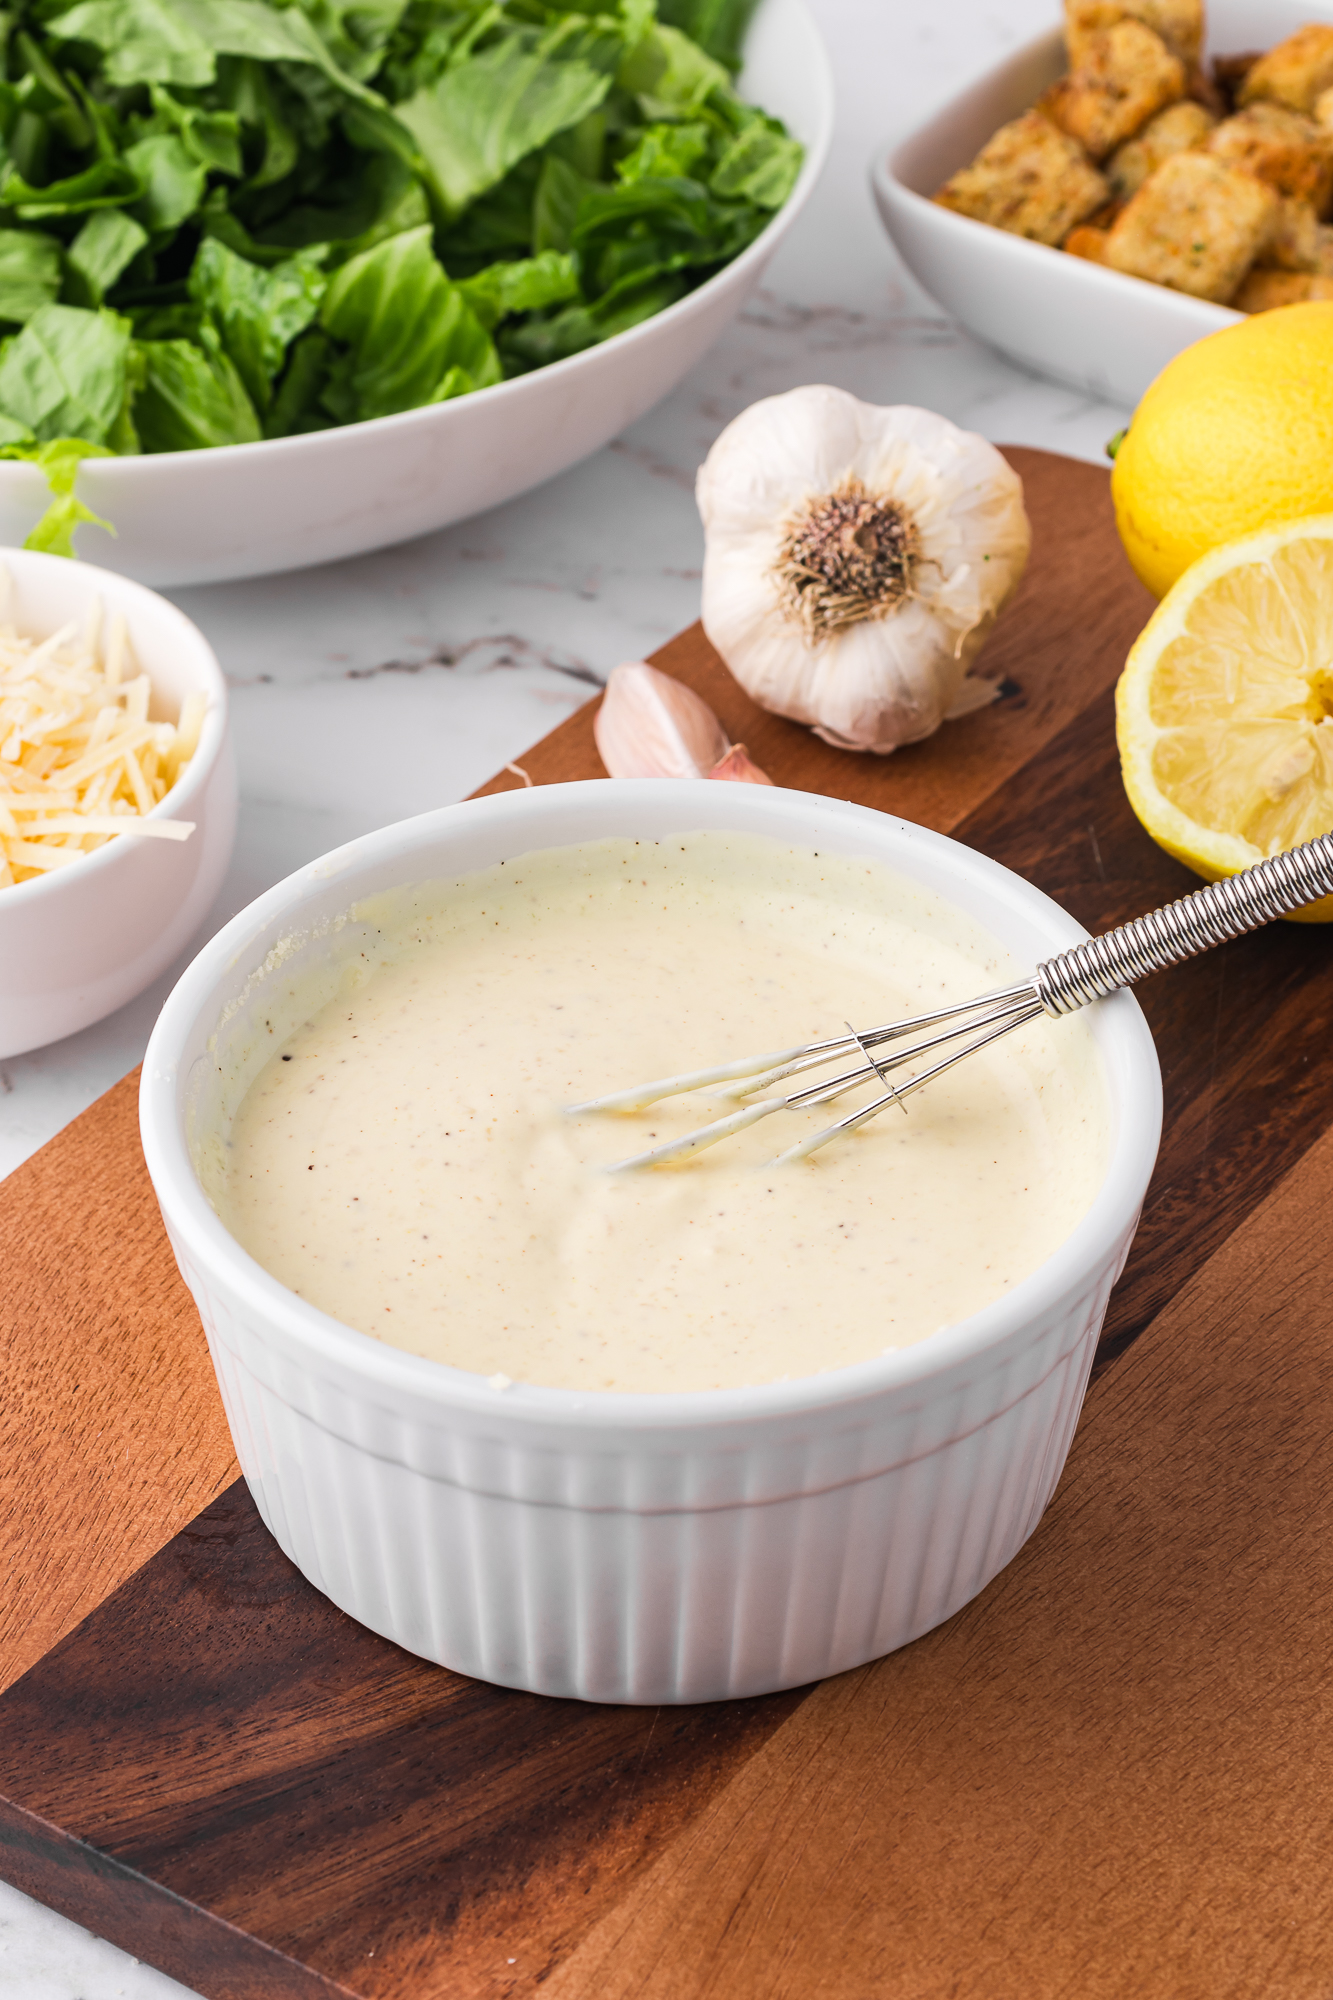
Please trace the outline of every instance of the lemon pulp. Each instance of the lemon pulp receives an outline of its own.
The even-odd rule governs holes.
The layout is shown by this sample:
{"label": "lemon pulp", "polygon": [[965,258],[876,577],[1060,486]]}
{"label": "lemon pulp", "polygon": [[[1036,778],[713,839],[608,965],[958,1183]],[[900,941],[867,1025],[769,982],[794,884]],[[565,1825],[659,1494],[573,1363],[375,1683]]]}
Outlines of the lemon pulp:
{"label": "lemon pulp", "polygon": [[[1117,732],[1127,793],[1140,820],[1159,845],[1211,880],[1333,830],[1333,515],[1282,527],[1213,552],[1194,565],[1175,585],[1131,651],[1117,694]],[[1305,918],[1333,919],[1333,898],[1302,913]]]}

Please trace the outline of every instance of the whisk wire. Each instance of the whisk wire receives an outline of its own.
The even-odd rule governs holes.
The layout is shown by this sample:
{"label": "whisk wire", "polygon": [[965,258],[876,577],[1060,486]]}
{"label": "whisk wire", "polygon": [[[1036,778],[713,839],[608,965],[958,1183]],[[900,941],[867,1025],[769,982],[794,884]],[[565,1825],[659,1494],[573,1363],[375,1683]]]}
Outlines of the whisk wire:
{"label": "whisk wire", "polygon": [[1023,1011],[1010,1015],[926,1071],[910,1079],[897,1089],[890,1087],[886,1094],[832,1125],[806,1137],[768,1163],[773,1168],[806,1158],[843,1133],[848,1132],[877,1115],[891,1103],[897,1102],[921,1088],[945,1071],[995,1040],[1041,1015],[1044,1010],[1038,1001]]}
{"label": "whisk wire", "polygon": [[[682,1160],[729,1137],[779,1110],[815,1108],[876,1077],[887,1084],[887,1072],[914,1061],[940,1046],[998,1022],[1000,1033],[1043,1010],[1032,986],[1015,990],[1025,997],[1013,998],[1009,990],[917,1018],[926,1022],[953,1019],[956,1025],[885,1058],[875,1059],[864,1044],[872,1038],[853,1031],[822,1046],[820,1052],[790,1070],[827,1066],[835,1054],[857,1047],[865,1059],[858,1067],[783,1096],[768,1098],[610,1165],[605,1171],[615,1173]],[[839,1126],[828,1128],[828,1137],[906,1095],[927,1077],[900,1088],[890,1085],[886,1096]],[[982,1044],[979,1040],[927,1074],[933,1075]],[[918,1022],[897,1025],[910,1031]],[[881,1033],[881,1042],[897,1037]],[[968,1012],[972,1019],[958,1018]]]}
{"label": "whisk wire", "polygon": [[[863,1037],[859,1035],[848,1020],[845,1024],[866,1057],[867,1061],[883,1082],[888,1083],[887,1071],[891,1065],[886,1062],[880,1063],[871,1054],[868,1046]],[[891,1084],[888,1086],[890,1098],[898,1103],[905,1116],[907,1108],[902,1104],[900,1095]]]}
{"label": "whisk wire", "polygon": [[[856,1050],[864,1061],[856,1068],[784,1096],[766,1097],[714,1122],[619,1163],[611,1171],[658,1164],[688,1156],[780,1110],[820,1105],[875,1077],[888,1086],[885,1094],[786,1150],[771,1165],[805,1158],[841,1133],[848,1132],[925,1085],[962,1060],[1043,1013],[1056,1018],[1333,893],[1333,835],[1329,833],[1206,886],[1040,964],[1030,981],[881,1027],[832,1038],[663,1079],[570,1107],[572,1113],[643,1109],[667,1096],[728,1085],[719,1095],[745,1098]],[[887,1073],[965,1035],[965,1045],[899,1086],[889,1085]],[[957,1025],[879,1060],[871,1050],[949,1020]]]}

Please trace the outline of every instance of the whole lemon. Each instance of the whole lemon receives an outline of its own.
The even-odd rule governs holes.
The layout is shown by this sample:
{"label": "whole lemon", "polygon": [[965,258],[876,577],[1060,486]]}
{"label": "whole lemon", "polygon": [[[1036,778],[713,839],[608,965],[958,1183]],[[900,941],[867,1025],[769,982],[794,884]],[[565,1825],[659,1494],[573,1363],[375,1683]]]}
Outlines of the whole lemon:
{"label": "whole lemon", "polygon": [[1160,598],[1193,562],[1213,549],[1288,519],[1333,513],[1333,305],[1333,301],[1305,303],[1270,310],[1198,341],[1172,360],[1146,391],[1115,458],[1111,484],[1118,528],[1130,561],[1141,579]]}

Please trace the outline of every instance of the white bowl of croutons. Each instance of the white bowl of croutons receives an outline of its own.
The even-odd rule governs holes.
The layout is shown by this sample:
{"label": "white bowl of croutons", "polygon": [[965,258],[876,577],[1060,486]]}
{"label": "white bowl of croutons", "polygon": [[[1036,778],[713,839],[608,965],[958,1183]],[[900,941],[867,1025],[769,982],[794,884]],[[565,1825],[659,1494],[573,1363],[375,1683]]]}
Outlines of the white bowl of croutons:
{"label": "white bowl of croutons", "polygon": [[1068,0],[1070,53],[1063,26],[1027,45],[872,164],[872,189],[885,227],[914,276],[960,323],[1019,364],[1113,402],[1132,406],[1175,353],[1248,312],[1333,292],[1333,0],[1210,0],[1161,0]]}

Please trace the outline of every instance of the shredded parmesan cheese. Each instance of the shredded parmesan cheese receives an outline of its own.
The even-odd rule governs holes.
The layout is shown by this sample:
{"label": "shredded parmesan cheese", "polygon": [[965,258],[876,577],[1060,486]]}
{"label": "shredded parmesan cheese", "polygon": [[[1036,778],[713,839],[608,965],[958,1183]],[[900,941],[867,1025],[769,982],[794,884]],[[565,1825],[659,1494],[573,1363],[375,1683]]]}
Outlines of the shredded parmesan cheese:
{"label": "shredded parmesan cheese", "polygon": [[9,619],[9,578],[0,570],[0,889],[62,867],[123,834],[182,840],[194,832],[193,822],[147,817],[171,789],[196,750],[207,703],[202,691],[186,696],[177,724],[149,720],[150,681],[135,669],[123,616],[112,615],[100,659],[101,605],[94,605],[81,625],[72,623],[40,642],[18,633]]}

